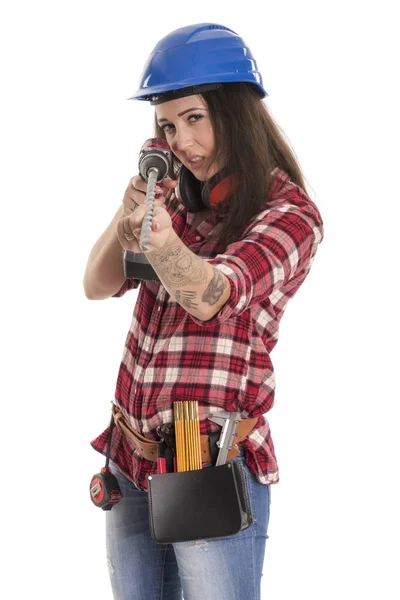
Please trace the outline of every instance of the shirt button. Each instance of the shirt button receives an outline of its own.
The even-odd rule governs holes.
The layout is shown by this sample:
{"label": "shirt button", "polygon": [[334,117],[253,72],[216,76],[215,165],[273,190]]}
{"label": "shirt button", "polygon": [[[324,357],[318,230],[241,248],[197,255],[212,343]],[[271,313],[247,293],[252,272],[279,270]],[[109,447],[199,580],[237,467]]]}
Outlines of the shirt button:
{"label": "shirt button", "polygon": [[160,311],[161,307],[158,307],[158,311]]}
{"label": "shirt button", "polygon": [[196,240],[199,241],[200,241],[201,237],[200,236],[196,236]]}

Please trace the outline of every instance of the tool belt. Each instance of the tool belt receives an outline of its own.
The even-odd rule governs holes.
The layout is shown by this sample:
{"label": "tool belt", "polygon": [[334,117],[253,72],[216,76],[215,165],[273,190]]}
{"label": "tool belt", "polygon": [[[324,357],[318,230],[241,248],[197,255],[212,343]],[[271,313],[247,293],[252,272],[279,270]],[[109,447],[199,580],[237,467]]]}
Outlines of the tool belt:
{"label": "tool belt", "polygon": [[[136,450],[142,457],[150,461],[157,461],[158,452],[158,447],[161,442],[149,440],[132,428],[130,424],[126,422],[125,418],[121,410],[114,404],[112,410],[116,427],[125,437],[132,448]],[[247,437],[254,428],[258,420],[257,418],[249,418],[239,422],[237,430],[236,442],[228,453],[227,458],[228,461],[236,457],[241,453],[237,444]],[[212,462],[212,457],[210,449],[210,440],[208,435],[200,435],[201,445],[201,454],[203,463],[208,463]]]}

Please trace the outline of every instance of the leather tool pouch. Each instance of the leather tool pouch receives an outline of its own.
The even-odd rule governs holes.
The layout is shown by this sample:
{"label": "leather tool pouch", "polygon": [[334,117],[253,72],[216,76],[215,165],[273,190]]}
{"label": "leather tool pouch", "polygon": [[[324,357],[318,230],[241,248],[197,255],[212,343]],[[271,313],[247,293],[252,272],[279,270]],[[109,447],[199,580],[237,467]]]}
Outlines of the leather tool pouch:
{"label": "leather tool pouch", "polygon": [[149,508],[151,534],[155,542],[162,544],[180,542],[208,538],[215,538],[233,535],[250,526],[253,521],[249,500],[246,480],[242,463],[233,461],[219,466],[184,472],[159,474],[148,476]]}

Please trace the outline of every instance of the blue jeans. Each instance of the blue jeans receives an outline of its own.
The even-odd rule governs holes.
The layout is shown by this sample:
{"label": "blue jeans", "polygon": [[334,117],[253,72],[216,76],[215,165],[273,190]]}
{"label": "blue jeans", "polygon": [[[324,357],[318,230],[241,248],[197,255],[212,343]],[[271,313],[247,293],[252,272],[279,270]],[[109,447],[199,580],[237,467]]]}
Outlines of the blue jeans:
{"label": "blue jeans", "polygon": [[148,493],[140,491],[110,462],[111,470],[117,478],[124,496],[122,501],[106,513],[106,537],[109,573],[115,600],[182,600],[182,592],[184,600],[260,600],[260,588],[270,511],[271,485],[261,485],[247,466],[242,454],[233,461],[242,461],[247,482],[252,513],[255,520],[250,527],[232,536],[228,537],[161,545],[154,542],[150,533],[148,515]]}

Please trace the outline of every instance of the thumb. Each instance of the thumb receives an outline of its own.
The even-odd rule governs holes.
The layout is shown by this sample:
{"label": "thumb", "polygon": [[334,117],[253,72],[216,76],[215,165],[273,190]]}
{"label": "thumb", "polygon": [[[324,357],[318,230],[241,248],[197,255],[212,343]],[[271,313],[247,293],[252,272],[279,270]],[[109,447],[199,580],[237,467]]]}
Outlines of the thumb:
{"label": "thumb", "polygon": [[162,182],[162,184],[166,187],[170,189],[172,189],[176,187],[178,182],[177,181],[170,178],[165,178]]}

